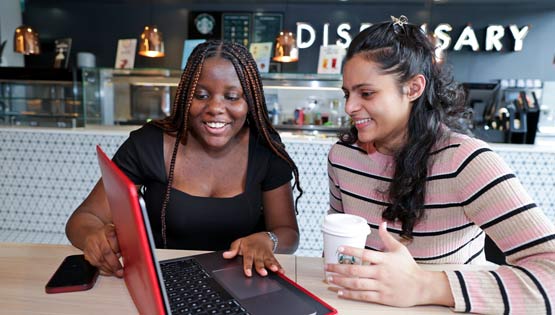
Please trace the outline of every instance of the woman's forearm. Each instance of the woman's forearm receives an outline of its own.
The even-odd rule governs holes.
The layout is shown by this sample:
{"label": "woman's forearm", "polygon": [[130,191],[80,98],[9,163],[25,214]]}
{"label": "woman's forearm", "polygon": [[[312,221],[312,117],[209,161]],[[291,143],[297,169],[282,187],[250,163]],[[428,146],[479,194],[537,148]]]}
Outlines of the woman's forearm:
{"label": "woman's forearm", "polygon": [[423,275],[421,283],[422,284],[420,292],[421,292],[421,305],[441,305],[450,307],[454,307],[454,299],[449,283],[447,276],[444,272],[440,271],[426,271]]}
{"label": "woman's forearm", "polygon": [[291,254],[295,252],[298,246],[299,242],[299,234],[297,230],[293,228],[289,227],[279,227],[272,230],[276,235],[278,239],[278,246],[275,253],[286,254]]}
{"label": "woman's forearm", "polygon": [[85,241],[87,236],[97,230],[103,228],[105,224],[98,217],[91,213],[85,212],[76,212],[71,216],[66,225],[66,235],[73,246],[78,248],[83,249],[85,245]]}

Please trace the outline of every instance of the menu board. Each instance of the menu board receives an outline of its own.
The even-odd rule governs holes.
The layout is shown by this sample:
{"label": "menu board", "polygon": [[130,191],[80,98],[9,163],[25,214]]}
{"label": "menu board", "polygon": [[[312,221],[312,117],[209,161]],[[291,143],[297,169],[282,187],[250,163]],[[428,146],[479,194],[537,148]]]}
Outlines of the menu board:
{"label": "menu board", "polygon": [[253,15],[253,32],[252,41],[253,43],[266,42],[273,42],[278,35],[282,29],[283,19],[283,15],[279,13],[257,13]]}
{"label": "menu board", "polygon": [[222,19],[223,19],[222,28],[222,34],[223,40],[240,43],[248,47],[250,39],[251,13],[224,13]]}

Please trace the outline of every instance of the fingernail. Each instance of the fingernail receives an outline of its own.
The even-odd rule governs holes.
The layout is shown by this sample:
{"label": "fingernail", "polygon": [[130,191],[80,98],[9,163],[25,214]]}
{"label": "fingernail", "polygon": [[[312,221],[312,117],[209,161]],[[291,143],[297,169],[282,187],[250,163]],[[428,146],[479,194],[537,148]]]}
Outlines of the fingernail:
{"label": "fingernail", "polygon": [[338,296],[343,296],[344,292],[340,290],[337,292]]}
{"label": "fingernail", "polygon": [[343,252],[344,251],[344,247],[338,247],[337,250],[339,252]]}
{"label": "fingernail", "polygon": [[247,276],[251,276],[252,274],[252,273],[251,269],[246,269],[246,272]]}
{"label": "fingernail", "polygon": [[327,281],[329,282],[333,282],[333,277],[332,276],[328,276]]}

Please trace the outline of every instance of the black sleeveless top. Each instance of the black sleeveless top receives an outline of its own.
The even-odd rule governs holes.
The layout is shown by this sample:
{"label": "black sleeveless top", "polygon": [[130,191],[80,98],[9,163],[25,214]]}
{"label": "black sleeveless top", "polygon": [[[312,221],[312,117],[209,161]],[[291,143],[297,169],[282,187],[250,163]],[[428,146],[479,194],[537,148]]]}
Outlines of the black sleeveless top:
{"label": "black sleeveless top", "polygon": [[[193,196],[176,189],[172,189],[168,206],[166,210],[167,244],[168,248],[177,249],[208,250],[226,250],[235,239],[265,230],[263,214],[262,192],[274,189],[292,180],[292,169],[285,161],[281,159],[262,142],[261,137],[251,130],[249,137],[249,142],[246,187],[244,192],[236,196],[228,198],[218,198]],[[113,160],[135,184],[144,186],[144,197],[156,246],[163,247],[161,231],[161,207],[167,182],[163,153],[163,130],[153,125],[147,124],[139,129],[131,132],[129,137],[116,152]]]}

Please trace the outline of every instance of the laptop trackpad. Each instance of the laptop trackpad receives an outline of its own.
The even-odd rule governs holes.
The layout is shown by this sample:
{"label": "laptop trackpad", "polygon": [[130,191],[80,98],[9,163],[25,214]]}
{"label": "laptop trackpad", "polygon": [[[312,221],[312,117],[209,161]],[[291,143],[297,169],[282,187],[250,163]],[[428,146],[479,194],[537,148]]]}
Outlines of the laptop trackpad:
{"label": "laptop trackpad", "polygon": [[249,278],[244,275],[242,266],[240,267],[235,267],[217,270],[212,271],[214,278],[238,299],[242,300],[261,295],[281,290],[281,285],[274,280],[268,278],[264,278],[256,274]]}
{"label": "laptop trackpad", "polygon": [[229,293],[233,294],[246,309],[251,314],[279,315],[288,314],[313,315],[317,313],[315,308],[303,301],[301,297],[291,292],[285,288],[277,281],[268,277],[262,277],[254,273],[253,277],[248,278],[244,275],[242,266],[211,271],[214,277]]}

